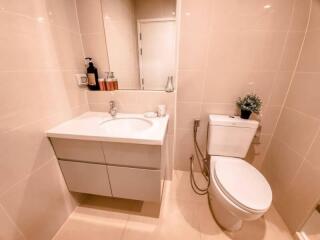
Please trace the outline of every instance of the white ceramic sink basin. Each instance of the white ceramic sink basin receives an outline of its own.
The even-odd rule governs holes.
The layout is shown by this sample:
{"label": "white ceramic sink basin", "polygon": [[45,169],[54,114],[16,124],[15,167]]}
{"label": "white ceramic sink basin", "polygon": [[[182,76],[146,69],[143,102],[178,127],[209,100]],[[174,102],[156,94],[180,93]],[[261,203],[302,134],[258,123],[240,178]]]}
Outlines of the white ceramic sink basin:
{"label": "white ceramic sink basin", "polygon": [[144,131],[152,127],[153,123],[150,121],[146,119],[135,117],[117,117],[115,118],[109,119],[102,122],[100,125],[104,130],[114,133],[121,133],[119,134],[126,132],[139,132]]}
{"label": "white ceramic sink basin", "polygon": [[82,140],[105,141],[113,142],[130,143],[157,145],[162,145],[166,135],[169,117],[169,116],[153,118],[145,118],[143,114],[134,114],[118,113],[115,118],[109,115],[111,114],[100,112],[88,112],[61,124],[47,131],[47,136],[55,138],[62,138]]}

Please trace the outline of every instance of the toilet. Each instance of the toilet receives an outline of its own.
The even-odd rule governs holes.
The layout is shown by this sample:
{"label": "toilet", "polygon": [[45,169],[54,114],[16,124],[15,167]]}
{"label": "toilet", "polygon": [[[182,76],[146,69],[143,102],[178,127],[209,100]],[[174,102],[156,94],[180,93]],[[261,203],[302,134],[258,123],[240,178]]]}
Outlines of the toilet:
{"label": "toilet", "polygon": [[209,115],[208,144],[208,154],[210,157],[210,175],[209,202],[214,217],[220,226],[226,230],[232,232],[241,229],[243,221],[251,221],[260,218],[268,210],[271,205],[272,199],[272,192],[269,184],[263,175],[255,168],[243,159],[246,155],[257,130],[259,123],[253,120],[245,120],[238,117],[219,115]]}

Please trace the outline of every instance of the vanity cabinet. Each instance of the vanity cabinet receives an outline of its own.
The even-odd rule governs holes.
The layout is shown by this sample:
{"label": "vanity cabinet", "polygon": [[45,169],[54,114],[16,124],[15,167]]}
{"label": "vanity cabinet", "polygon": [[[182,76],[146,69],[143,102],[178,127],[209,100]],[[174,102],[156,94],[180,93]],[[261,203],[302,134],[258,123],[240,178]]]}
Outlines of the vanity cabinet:
{"label": "vanity cabinet", "polygon": [[54,148],[55,153],[58,159],[70,160],[74,160],[86,162],[99,163],[104,164],[106,163],[103,152],[101,148],[101,142],[92,141],[74,140],[55,138],[50,138],[51,142]]}
{"label": "vanity cabinet", "polygon": [[98,195],[107,196],[112,196],[107,171],[107,166],[105,165],[97,164],[85,163],[70,161],[59,160],[59,164],[69,190],[72,191]]}
{"label": "vanity cabinet", "polygon": [[147,201],[151,201],[160,202],[162,193],[164,180],[165,164],[167,157],[167,147],[166,142],[162,145],[133,144],[129,143],[104,142],[85,140],[50,138],[53,147],[59,162],[60,167],[69,190],[71,191],[98,195]]}
{"label": "vanity cabinet", "polygon": [[132,167],[145,168],[160,169],[161,165],[161,146],[155,145],[132,144],[128,144],[107,142],[103,142],[102,145],[104,154],[107,164],[112,165],[116,165]]}
{"label": "vanity cabinet", "polygon": [[112,188],[112,192],[114,197],[150,201],[160,201],[161,197],[162,187],[161,183],[162,183],[161,179],[160,170],[143,169],[137,168],[124,167],[112,166],[108,166],[108,171]]}

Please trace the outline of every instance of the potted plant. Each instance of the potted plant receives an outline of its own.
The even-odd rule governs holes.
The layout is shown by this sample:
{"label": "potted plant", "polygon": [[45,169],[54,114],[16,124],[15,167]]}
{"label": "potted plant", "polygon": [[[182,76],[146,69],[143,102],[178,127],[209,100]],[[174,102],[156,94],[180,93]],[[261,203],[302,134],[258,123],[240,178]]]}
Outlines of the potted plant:
{"label": "potted plant", "polygon": [[259,113],[262,105],[262,101],[257,95],[253,94],[248,94],[242,98],[240,96],[236,103],[239,108],[240,108],[241,112],[241,118],[245,119],[249,119],[250,116],[252,112],[255,113]]}

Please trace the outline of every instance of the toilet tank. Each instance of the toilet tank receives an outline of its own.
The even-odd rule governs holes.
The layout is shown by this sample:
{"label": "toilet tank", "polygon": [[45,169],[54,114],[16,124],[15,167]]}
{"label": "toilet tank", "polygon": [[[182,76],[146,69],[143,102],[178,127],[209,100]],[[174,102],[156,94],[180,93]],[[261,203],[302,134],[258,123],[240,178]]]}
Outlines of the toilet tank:
{"label": "toilet tank", "polygon": [[215,155],[236,157],[243,158],[245,157],[247,153],[251,143],[254,137],[259,124],[256,120],[246,120],[239,117],[235,117],[223,115],[209,115],[208,145],[207,149],[209,155]]}

